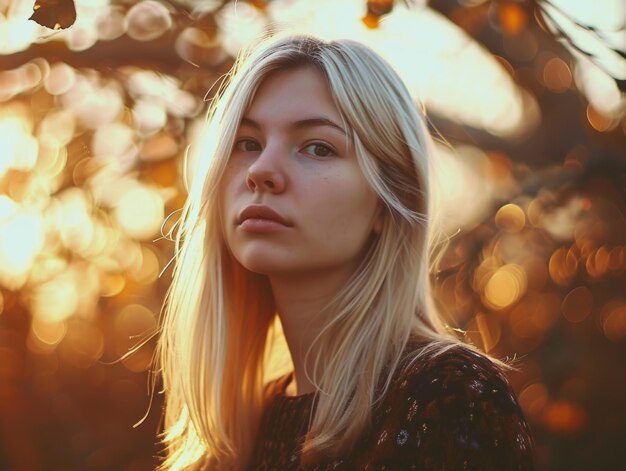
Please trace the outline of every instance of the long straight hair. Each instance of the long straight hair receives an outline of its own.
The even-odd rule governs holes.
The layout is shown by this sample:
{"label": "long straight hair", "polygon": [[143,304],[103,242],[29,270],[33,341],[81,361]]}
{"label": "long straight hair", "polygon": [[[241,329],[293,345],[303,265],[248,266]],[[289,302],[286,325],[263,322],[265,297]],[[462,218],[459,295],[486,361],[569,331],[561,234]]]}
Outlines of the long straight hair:
{"label": "long straight hair", "polygon": [[211,104],[207,128],[195,152],[199,157],[191,187],[176,230],[173,281],[167,293],[158,347],[158,357],[165,395],[165,430],[163,436],[167,454],[161,469],[205,468],[212,469],[246,469],[254,447],[264,404],[264,387],[279,371],[268,359],[289,355],[275,349],[275,306],[267,277],[245,270],[230,254],[225,245],[220,216],[220,184],[240,122],[263,80],[276,71],[310,66],[323,73],[336,106],[348,131],[348,138],[363,173],[380,198],[384,214],[382,231],[371,243],[361,264],[345,286],[324,309],[326,322],[307,353],[312,369],[306,373],[316,388],[315,405],[302,449],[303,462],[347,452],[371,422],[371,411],[389,387],[411,336],[425,340],[427,347],[411,353],[412,361],[426,354],[438,354],[461,343],[443,319],[431,292],[431,276],[441,248],[437,206],[430,184],[434,168],[431,140],[423,114],[396,73],[383,59],[366,46],[350,40],[323,41],[309,36],[276,37],[241,55]]}

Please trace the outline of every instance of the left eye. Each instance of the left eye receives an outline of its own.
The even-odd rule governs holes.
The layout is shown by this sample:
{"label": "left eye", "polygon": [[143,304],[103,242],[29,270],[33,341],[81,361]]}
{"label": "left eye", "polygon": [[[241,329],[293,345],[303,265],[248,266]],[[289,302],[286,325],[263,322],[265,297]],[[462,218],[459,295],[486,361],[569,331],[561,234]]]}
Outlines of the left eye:
{"label": "left eye", "polygon": [[320,143],[312,143],[303,148],[305,152],[313,155],[319,157],[327,157],[335,154],[333,149],[327,145]]}

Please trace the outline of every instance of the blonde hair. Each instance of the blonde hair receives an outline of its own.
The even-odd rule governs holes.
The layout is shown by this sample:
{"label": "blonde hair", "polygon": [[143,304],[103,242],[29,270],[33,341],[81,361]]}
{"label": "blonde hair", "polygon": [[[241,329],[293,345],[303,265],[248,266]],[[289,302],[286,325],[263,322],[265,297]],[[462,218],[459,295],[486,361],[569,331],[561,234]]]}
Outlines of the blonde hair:
{"label": "blonde hair", "polygon": [[165,395],[165,432],[166,456],[162,469],[204,468],[215,469],[245,469],[255,444],[264,403],[264,385],[277,374],[266,361],[273,347],[273,329],[276,312],[267,277],[247,271],[232,258],[225,246],[220,219],[219,187],[240,121],[263,80],[275,71],[310,66],[322,72],[347,130],[360,167],[385,208],[383,226],[353,277],[326,308],[328,320],[306,356],[312,355],[312,371],[306,373],[317,388],[316,405],[302,449],[303,461],[348,451],[371,421],[371,410],[390,385],[394,372],[401,363],[410,335],[428,342],[428,347],[412,354],[412,361],[426,353],[440,353],[461,343],[445,324],[431,293],[431,277],[439,240],[436,205],[429,184],[432,171],[432,144],[423,115],[397,74],[381,57],[362,44],[350,40],[322,41],[305,35],[275,38],[238,58],[228,83],[222,85],[210,108],[208,129],[200,146],[203,152],[176,233],[173,281],[167,294],[158,351]]}

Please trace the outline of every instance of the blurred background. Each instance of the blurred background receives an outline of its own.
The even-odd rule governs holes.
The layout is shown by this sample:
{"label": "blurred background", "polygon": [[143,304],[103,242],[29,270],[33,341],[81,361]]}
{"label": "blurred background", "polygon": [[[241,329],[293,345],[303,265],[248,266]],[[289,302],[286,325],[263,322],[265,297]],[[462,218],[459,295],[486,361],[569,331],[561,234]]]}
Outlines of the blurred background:
{"label": "blurred background", "polygon": [[[206,103],[239,50],[271,27],[361,40],[382,54],[399,72],[416,98],[424,102],[433,128],[442,135],[437,146],[438,186],[451,242],[436,281],[440,299],[470,340],[494,356],[519,360],[520,371],[508,375],[535,434],[538,470],[622,470],[626,439],[626,113],[625,96],[626,4],[621,0],[436,0],[390,1],[338,0],[75,0],[0,0],[0,470],[151,470],[157,463],[162,394],[150,395],[150,365],[162,299],[171,279],[172,242],[164,238],[185,199],[184,168],[186,151],[205,119]],[[121,358],[142,341],[144,345],[128,358]]]}

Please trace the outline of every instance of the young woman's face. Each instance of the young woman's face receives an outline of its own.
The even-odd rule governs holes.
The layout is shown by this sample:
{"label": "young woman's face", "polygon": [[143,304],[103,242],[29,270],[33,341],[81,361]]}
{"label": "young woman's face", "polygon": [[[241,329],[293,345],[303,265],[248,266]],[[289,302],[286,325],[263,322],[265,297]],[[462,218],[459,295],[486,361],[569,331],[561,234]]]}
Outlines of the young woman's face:
{"label": "young woman's face", "polygon": [[361,171],[354,152],[350,151],[339,113],[334,104],[323,75],[314,68],[303,68],[275,72],[263,81],[241,123],[236,136],[234,148],[220,186],[223,231],[227,245],[234,256],[244,267],[254,272],[268,275],[289,276],[324,274],[350,274],[356,269],[372,231],[379,231],[378,198]]}

